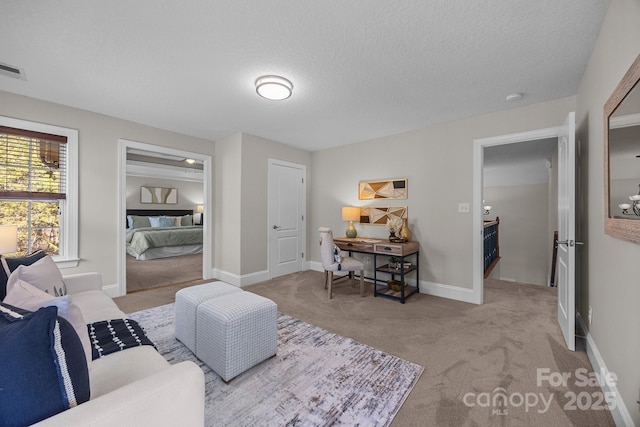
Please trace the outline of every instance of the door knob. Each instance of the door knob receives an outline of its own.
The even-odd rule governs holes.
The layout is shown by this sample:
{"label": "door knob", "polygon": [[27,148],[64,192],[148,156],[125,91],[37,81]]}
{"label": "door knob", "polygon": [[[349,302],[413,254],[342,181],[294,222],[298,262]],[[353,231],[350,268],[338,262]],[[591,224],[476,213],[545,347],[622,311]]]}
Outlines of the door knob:
{"label": "door knob", "polygon": [[566,245],[570,247],[572,247],[575,245],[583,245],[584,243],[580,241],[569,240],[565,240],[561,241],[557,240],[556,243],[559,244]]}
{"label": "door knob", "polygon": [[273,224],[273,229],[276,230],[280,229],[281,227],[282,226],[274,225]]}

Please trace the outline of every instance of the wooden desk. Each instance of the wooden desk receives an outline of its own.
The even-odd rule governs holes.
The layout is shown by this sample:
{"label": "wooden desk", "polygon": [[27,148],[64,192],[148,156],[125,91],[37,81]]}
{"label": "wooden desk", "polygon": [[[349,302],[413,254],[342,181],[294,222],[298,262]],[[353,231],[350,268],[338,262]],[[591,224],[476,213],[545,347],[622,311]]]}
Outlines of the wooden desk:
{"label": "wooden desk", "polygon": [[[341,237],[339,238],[334,238],[334,242],[341,250],[349,252],[350,256],[353,253],[361,253],[368,254],[373,256],[374,275],[373,279],[374,285],[374,297],[380,296],[400,301],[401,303],[405,303],[406,298],[419,291],[419,244],[416,240],[402,243],[392,243],[385,239],[378,239],[358,237],[354,238]],[[396,275],[400,275],[400,283],[405,283],[405,274],[416,271],[416,286],[411,286],[401,287],[400,291],[395,291],[388,286],[386,280],[378,279],[378,273],[385,273],[391,275],[391,280],[395,280]],[[415,262],[406,268],[390,268],[388,263],[378,266],[377,257],[381,255],[398,258],[400,265],[404,265],[406,256],[415,256]]]}

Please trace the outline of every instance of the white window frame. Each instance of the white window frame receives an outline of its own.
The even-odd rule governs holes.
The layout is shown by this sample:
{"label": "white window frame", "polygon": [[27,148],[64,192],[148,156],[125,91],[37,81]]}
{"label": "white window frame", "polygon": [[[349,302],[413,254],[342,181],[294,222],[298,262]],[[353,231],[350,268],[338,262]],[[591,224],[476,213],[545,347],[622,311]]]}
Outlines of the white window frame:
{"label": "white window frame", "polygon": [[44,133],[59,135],[67,137],[66,164],[66,181],[67,185],[66,194],[66,200],[62,204],[60,224],[60,243],[61,253],[52,257],[59,268],[68,268],[77,267],[79,261],[78,252],[78,158],[78,130],[57,126],[7,117],[0,115],[0,126],[4,126]]}

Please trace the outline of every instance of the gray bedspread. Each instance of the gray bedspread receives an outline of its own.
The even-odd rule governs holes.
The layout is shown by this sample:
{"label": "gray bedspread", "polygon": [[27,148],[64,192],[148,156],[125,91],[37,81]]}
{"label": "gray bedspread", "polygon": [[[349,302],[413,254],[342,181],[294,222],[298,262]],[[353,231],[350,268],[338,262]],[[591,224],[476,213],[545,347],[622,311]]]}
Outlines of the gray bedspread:
{"label": "gray bedspread", "polygon": [[184,226],[180,227],[173,227],[159,228],[149,227],[139,228],[127,231],[126,236],[126,241],[137,254],[143,254],[147,249],[160,247],[190,245],[203,243],[203,230],[202,226]]}

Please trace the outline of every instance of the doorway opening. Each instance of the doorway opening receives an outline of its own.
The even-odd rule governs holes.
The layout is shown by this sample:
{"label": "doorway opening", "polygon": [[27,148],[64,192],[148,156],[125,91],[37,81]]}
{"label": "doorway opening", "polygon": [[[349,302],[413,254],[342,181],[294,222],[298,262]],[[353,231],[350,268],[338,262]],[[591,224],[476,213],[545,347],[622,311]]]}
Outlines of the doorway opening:
{"label": "doorway opening", "polygon": [[482,209],[484,156],[485,148],[490,147],[532,141],[537,141],[557,138],[558,156],[558,185],[558,228],[557,255],[558,321],[569,350],[575,350],[575,193],[575,112],[570,112],[562,126],[551,128],[474,140],[474,181],[473,198],[474,202],[473,217],[473,302],[483,304],[483,223],[484,209]]}
{"label": "doorway opening", "polygon": [[[473,250],[473,301],[478,304],[482,304],[483,296],[484,267],[483,262],[483,229],[484,219],[495,218],[495,211],[491,201],[484,196],[485,149],[493,149],[508,148],[511,144],[528,143],[534,144],[540,141],[558,140],[561,131],[561,127],[548,128],[474,140],[474,182],[473,207],[480,207],[473,210],[473,229],[474,233]],[[491,205],[493,212],[485,216],[484,205]]]}
{"label": "doorway opening", "polygon": [[[119,140],[119,223],[118,295],[124,295],[128,292],[196,280],[212,278],[212,235],[211,156],[181,150],[124,140]],[[158,244],[156,248],[139,248],[133,246],[134,231],[145,231],[165,233],[174,230],[182,234],[176,237],[185,245],[175,246],[175,241]]]}
{"label": "doorway opening", "polygon": [[500,256],[493,269],[485,271],[484,278],[511,282],[547,286],[554,282],[551,278],[554,240],[554,233],[557,229],[558,194],[557,189],[557,161],[558,147],[557,138],[543,139],[491,146],[483,148],[483,210],[484,226],[488,228],[493,220],[496,224]]}

